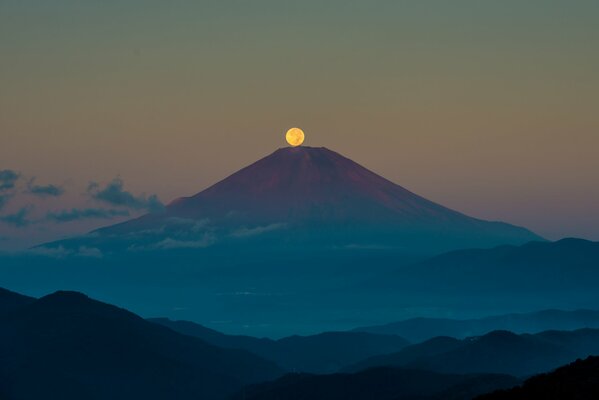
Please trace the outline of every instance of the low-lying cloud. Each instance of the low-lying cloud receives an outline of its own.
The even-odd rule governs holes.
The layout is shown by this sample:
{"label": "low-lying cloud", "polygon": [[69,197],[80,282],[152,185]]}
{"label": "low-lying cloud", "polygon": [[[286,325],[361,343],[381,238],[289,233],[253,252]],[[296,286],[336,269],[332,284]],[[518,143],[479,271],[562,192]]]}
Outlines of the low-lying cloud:
{"label": "low-lying cloud", "polygon": [[15,213],[2,216],[0,216],[0,222],[20,228],[25,227],[31,224],[33,222],[28,218],[32,208],[32,206],[26,206],[21,208]]}
{"label": "low-lying cloud", "polygon": [[134,210],[146,210],[151,212],[155,212],[163,210],[164,206],[155,194],[148,197],[144,195],[136,196],[124,189],[124,181],[119,178],[115,178],[102,189],[98,183],[91,182],[88,187],[88,192],[92,197],[94,199],[111,205],[125,207]]}
{"label": "low-lying cloud", "polygon": [[8,202],[12,196],[11,194],[4,194],[0,195],[0,209],[1,211]]}
{"label": "low-lying cloud", "polygon": [[61,196],[65,193],[65,189],[60,186],[51,184],[45,185],[34,185],[34,178],[28,184],[28,191],[29,193],[39,197],[57,197]]}
{"label": "low-lying cloud", "polygon": [[130,215],[129,211],[125,210],[113,209],[91,208],[80,209],[76,208],[71,208],[73,209],[54,212],[48,212],[46,215],[46,219],[57,223],[63,223],[86,219],[111,219],[115,217],[121,217]]}
{"label": "low-lying cloud", "polygon": [[237,237],[249,237],[263,234],[269,232],[281,229],[285,227],[285,224],[281,223],[275,223],[268,225],[264,226],[260,226],[251,228],[243,227],[236,230],[230,236]]}
{"label": "low-lying cloud", "polygon": [[103,253],[97,248],[93,247],[81,246],[76,249],[69,249],[62,246],[52,247],[41,246],[26,250],[26,253],[35,255],[60,259],[75,256],[73,257],[103,258]]}
{"label": "low-lying cloud", "polygon": [[204,248],[208,247],[212,245],[216,242],[216,238],[209,234],[207,234],[202,237],[198,239],[194,240],[181,240],[170,238],[166,238],[152,246],[152,248],[159,249],[185,249],[200,248]]}
{"label": "low-lying cloud", "polygon": [[16,183],[20,177],[20,174],[13,170],[6,169],[4,170],[0,170],[0,191],[5,191],[3,190],[11,189],[15,187]]}

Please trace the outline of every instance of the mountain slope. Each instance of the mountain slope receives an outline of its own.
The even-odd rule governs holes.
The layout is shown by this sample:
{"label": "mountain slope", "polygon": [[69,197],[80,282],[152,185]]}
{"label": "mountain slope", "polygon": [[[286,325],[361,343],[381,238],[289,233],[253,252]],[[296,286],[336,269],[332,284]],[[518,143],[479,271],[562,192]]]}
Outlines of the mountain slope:
{"label": "mountain slope", "polygon": [[179,334],[167,328],[153,324],[125,310],[93,300],[77,292],[58,292],[42,298],[0,317],[0,391],[7,399],[82,399],[126,399],[133,398],[156,399],[172,398],[183,399],[221,399],[246,384],[276,378],[281,372],[276,365],[244,351],[218,348],[195,338]]}
{"label": "mountain slope", "polygon": [[377,368],[353,374],[313,375],[301,374],[293,374],[287,375],[273,382],[250,386],[233,398],[235,400],[276,400],[280,399],[291,400],[338,400],[465,400],[469,400],[476,395],[497,389],[512,387],[518,383],[518,379],[505,375],[492,374],[470,375],[442,374],[428,371],[408,370],[393,368]]}
{"label": "mountain slope", "polygon": [[522,400],[535,399],[558,400],[594,400],[599,398],[599,357],[589,357],[584,360],[578,360],[568,365],[561,367],[550,373],[538,375],[526,380],[523,385],[507,390],[500,390],[496,392],[478,397],[477,400]]}
{"label": "mountain slope", "polygon": [[347,371],[355,371],[380,366],[390,366],[423,369],[449,373],[502,373],[518,376],[525,376],[550,370],[580,357],[599,354],[599,330],[582,329],[574,331],[548,331],[532,335],[528,334],[517,335],[506,331],[497,331],[481,336],[460,340],[448,338],[435,338],[417,345],[409,346],[397,353],[375,357],[350,367]]}
{"label": "mountain slope", "polygon": [[30,297],[19,294],[5,289],[0,287],[0,316],[13,311],[19,308],[31,303],[35,301],[35,298]]}
{"label": "mountain slope", "polygon": [[414,252],[432,253],[457,248],[488,246],[511,243],[518,244],[541,239],[528,230],[499,222],[488,222],[469,217],[423,198],[387,180],[339,154],[325,148],[296,147],[280,149],[201,192],[193,196],[177,199],[167,206],[164,212],[152,214],[96,231],[92,237],[60,242],[63,247],[82,245],[104,248],[128,249],[135,245],[137,249],[203,248],[222,243],[246,243],[251,240],[253,246],[275,244],[286,247],[383,246],[400,248]]}
{"label": "mountain slope", "polygon": [[209,343],[220,347],[244,349],[274,362],[290,371],[317,373],[327,373],[336,372],[341,368],[376,355],[393,353],[407,346],[408,342],[403,338],[393,335],[381,335],[358,332],[328,332],[310,336],[293,336],[276,340],[255,338],[248,336],[239,336],[227,335],[188,321],[173,321],[162,318],[160,319],[150,319],[150,321],[166,326],[178,332],[199,338]]}
{"label": "mountain slope", "polygon": [[[458,301],[464,306],[473,302],[480,304],[488,303],[490,309],[495,305],[502,304],[504,308],[523,309],[522,304],[526,304],[528,309],[544,307],[592,307],[596,304],[597,284],[599,277],[599,242],[570,238],[552,242],[532,242],[519,246],[501,246],[489,249],[475,249],[459,250],[439,255],[406,267],[399,267],[393,272],[384,274],[361,286],[365,290],[377,289],[382,292],[423,294],[429,298],[437,298],[448,304],[453,300]],[[577,302],[579,306],[572,306],[574,298],[587,300]]]}
{"label": "mountain slope", "polygon": [[553,310],[544,310],[536,312],[508,314],[475,319],[458,320],[454,319],[430,318],[416,318],[382,325],[357,328],[353,331],[383,334],[394,334],[404,337],[412,342],[420,342],[438,336],[448,336],[458,338],[464,338],[470,336],[480,336],[495,330],[505,330],[516,333],[536,333],[548,330],[571,330],[585,328],[599,328],[599,311],[591,310],[577,310],[573,311]]}

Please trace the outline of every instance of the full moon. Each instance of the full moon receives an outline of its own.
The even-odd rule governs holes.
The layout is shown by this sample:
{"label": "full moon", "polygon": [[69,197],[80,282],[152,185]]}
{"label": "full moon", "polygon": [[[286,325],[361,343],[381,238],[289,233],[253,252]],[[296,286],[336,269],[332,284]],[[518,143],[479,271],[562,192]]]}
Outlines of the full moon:
{"label": "full moon", "polygon": [[294,147],[300,146],[304,141],[305,137],[304,132],[299,128],[295,127],[290,129],[286,132],[286,139],[289,144],[290,145]]}

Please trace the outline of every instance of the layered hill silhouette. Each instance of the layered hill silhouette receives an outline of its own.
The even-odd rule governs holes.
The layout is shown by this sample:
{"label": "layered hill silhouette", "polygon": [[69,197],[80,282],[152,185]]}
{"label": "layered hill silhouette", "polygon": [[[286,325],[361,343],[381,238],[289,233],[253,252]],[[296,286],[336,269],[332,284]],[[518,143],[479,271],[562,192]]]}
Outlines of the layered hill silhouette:
{"label": "layered hill silhouette", "polygon": [[220,348],[193,337],[179,334],[169,329],[147,321],[125,310],[93,300],[78,292],[57,292],[37,300],[13,294],[7,302],[4,294],[1,299],[4,312],[0,317],[0,399],[129,399],[133,398],[154,399],[222,399],[250,383],[256,383],[278,377],[283,372],[278,366],[246,351]]}
{"label": "layered hill silhouette", "polygon": [[479,394],[499,389],[512,387],[519,382],[516,378],[505,375],[493,374],[460,375],[456,374],[443,374],[427,371],[411,370],[395,368],[376,368],[354,374],[313,375],[303,374],[289,374],[273,382],[250,386],[232,398],[232,400],[302,400],[306,399],[317,400],[469,400]]}
{"label": "layered hill silhouette", "polygon": [[429,254],[457,248],[486,247],[502,244],[518,244],[541,239],[528,230],[504,223],[479,220],[434,203],[397,185],[333,151],[323,148],[299,147],[280,149],[193,196],[178,199],[169,204],[163,212],[150,214],[113,226],[97,230],[88,236],[46,245],[50,247],[77,248],[84,246],[103,250],[197,248],[204,248],[226,243],[277,246],[294,248],[301,247],[388,247]]}
{"label": "layered hill silhouette", "polygon": [[32,297],[27,296],[16,293],[0,287],[0,316],[10,313],[18,309],[35,301],[36,299]]}
{"label": "layered hill silhouette", "polygon": [[394,353],[407,346],[408,342],[404,339],[395,335],[383,335],[360,332],[327,332],[310,336],[292,336],[276,340],[246,336],[227,335],[192,322],[186,321],[172,321],[168,319],[160,318],[149,321],[166,326],[178,332],[199,338],[211,344],[221,347],[247,350],[266,359],[271,360],[289,371],[317,373],[329,373],[336,372],[342,368],[376,355]]}
{"label": "layered hill silhouette", "polygon": [[535,312],[506,314],[475,319],[466,319],[462,320],[443,318],[414,318],[382,325],[356,328],[352,331],[402,336],[411,342],[420,342],[438,336],[447,336],[455,338],[463,338],[471,336],[479,336],[497,330],[504,330],[516,333],[536,333],[548,330],[574,330],[584,328],[599,328],[599,311],[591,310],[576,310],[572,311],[558,310],[544,310]]}
{"label": "layered hill silhouette", "polygon": [[589,357],[584,360],[578,360],[568,365],[561,367],[550,373],[538,375],[526,380],[523,385],[507,390],[500,390],[493,393],[477,397],[476,400],[525,400],[534,399],[557,400],[594,400],[599,398],[599,357]]}
{"label": "layered hill silhouette", "polygon": [[[161,319],[145,320],[123,309],[90,299],[81,293],[62,291],[37,299],[0,289],[0,399],[124,399],[133,398],[156,399],[171,398],[184,399],[356,399],[466,400],[491,391],[488,399],[555,398],[591,398],[597,391],[597,357],[579,361],[551,373],[527,380],[522,387],[496,392],[519,384],[518,378],[553,369],[576,359],[599,353],[599,330],[547,331],[535,334],[516,334],[504,331],[463,339],[439,337],[414,345],[405,346],[405,340],[396,336],[354,332],[332,332],[305,337],[295,336],[278,340],[226,335],[193,323]],[[325,375],[294,373],[283,376],[284,370],[301,368],[325,371],[372,353],[393,351],[396,347],[403,347],[400,351],[368,358],[345,369],[344,373]],[[268,359],[284,364],[284,369]]]}
{"label": "layered hill silhouette", "polygon": [[434,338],[419,344],[409,346],[394,354],[374,357],[357,364],[347,369],[349,371],[357,371],[379,366],[387,366],[422,369],[446,373],[501,373],[523,377],[551,370],[582,357],[599,354],[599,330],[583,329],[574,331],[548,331],[535,334],[516,334],[505,331],[495,331],[485,335],[461,340],[447,337]]}

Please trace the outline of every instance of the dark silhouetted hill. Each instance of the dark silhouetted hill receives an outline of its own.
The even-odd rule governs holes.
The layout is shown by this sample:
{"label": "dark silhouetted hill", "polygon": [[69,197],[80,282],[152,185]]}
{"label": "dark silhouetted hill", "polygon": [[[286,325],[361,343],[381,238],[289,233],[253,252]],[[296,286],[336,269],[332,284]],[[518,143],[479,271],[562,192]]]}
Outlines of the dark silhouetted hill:
{"label": "dark silhouetted hill", "polygon": [[548,371],[579,358],[599,353],[599,330],[583,329],[574,331],[549,331],[536,334],[516,334],[505,331],[495,331],[485,335],[461,340],[441,337],[410,346],[394,354],[374,357],[350,367],[347,371],[355,371],[380,366],[389,366],[430,370],[448,373],[502,373],[518,376],[525,376]]}
{"label": "dark silhouetted hill", "polygon": [[13,311],[21,307],[31,303],[35,301],[35,298],[23,295],[7,290],[3,288],[0,288],[0,316]]}
{"label": "dark silhouetted hill", "polygon": [[554,400],[594,400],[599,399],[599,357],[589,357],[584,360],[578,360],[568,365],[561,367],[550,373],[535,376],[527,380],[520,386],[507,390],[500,390],[493,393],[480,396],[475,399],[480,400],[529,400],[533,399]]}
{"label": "dark silhouetted hill", "polygon": [[515,378],[505,375],[467,375],[443,374],[427,371],[409,370],[394,368],[374,368],[354,374],[313,375],[303,374],[289,374],[273,382],[251,386],[232,398],[232,400],[342,400],[468,400],[477,395],[494,389],[514,387],[519,381]]}
{"label": "dark silhouetted hill", "polygon": [[125,310],[93,300],[78,292],[57,292],[17,308],[0,317],[0,393],[3,399],[99,399],[222,399],[247,384],[276,378],[282,371],[273,363],[245,351],[219,348],[196,338],[180,334],[169,329],[149,322]]}
{"label": "dark silhouetted hill", "polygon": [[553,310],[543,310],[538,312],[524,313],[518,313],[494,316],[477,319],[469,319],[465,320],[434,318],[416,318],[382,325],[357,328],[353,331],[383,334],[393,334],[401,336],[412,342],[420,342],[438,336],[448,336],[456,338],[463,338],[471,336],[480,336],[495,330],[505,330],[516,333],[536,333],[548,330],[572,330],[584,328],[599,328],[599,311],[591,310],[577,310],[573,311]]}
{"label": "dark silhouetted hill", "polygon": [[408,345],[407,341],[399,336],[391,335],[382,335],[359,332],[328,332],[310,336],[291,336],[277,340],[263,339],[245,336],[226,335],[216,331],[188,321],[173,321],[162,318],[160,319],[150,319],[150,321],[164,325],[178,332],[197,337],[209,343],[222,347],[244,349],[271,360],[290,371],[318,373],[327,373],[336,372],[341,368],[376,355],[396,352]]}

